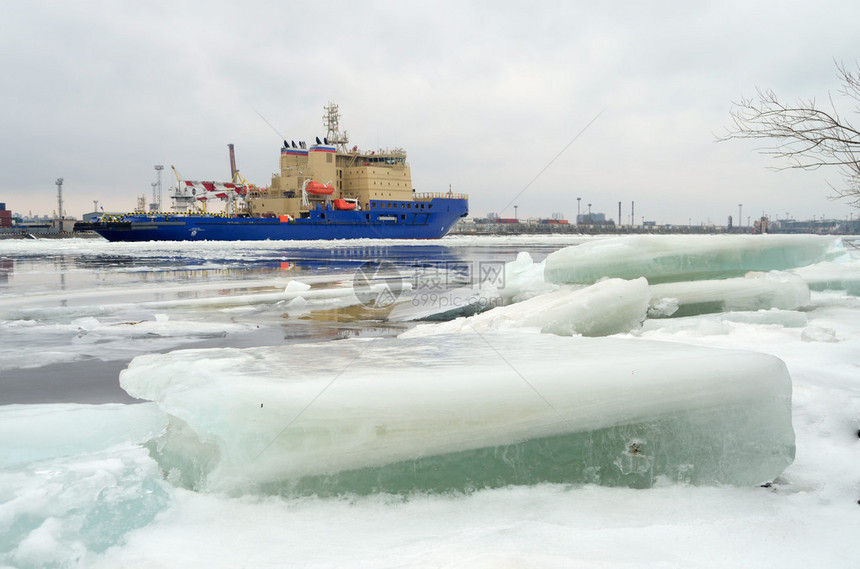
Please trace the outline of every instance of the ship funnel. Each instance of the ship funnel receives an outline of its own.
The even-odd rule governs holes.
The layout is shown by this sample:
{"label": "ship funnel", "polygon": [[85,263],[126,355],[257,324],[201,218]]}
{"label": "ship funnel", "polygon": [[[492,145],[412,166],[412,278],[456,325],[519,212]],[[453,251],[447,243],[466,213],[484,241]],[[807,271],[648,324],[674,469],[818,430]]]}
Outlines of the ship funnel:
{"label": "ship funnel", "polygon": [[231,173],[231,177],[230,178],[232,182],[236,183],[237,172],[235,159],[234,146],[232,143],[228,144]]}

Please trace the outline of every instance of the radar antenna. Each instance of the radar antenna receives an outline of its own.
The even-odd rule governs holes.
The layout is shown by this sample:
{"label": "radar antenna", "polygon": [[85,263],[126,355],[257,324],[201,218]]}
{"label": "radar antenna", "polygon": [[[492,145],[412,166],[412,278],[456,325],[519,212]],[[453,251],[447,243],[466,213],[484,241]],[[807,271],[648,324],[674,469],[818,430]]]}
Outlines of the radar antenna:
{"label": "radar antenna", "polygon": [[349,141],[347,131],[340,132],[339,121],[339,113],[338,106],[330,101],[324,109],[326,113],[323,117],[324,126],[327,128],[327,139],[328,143],[336,145],[338,152],[347,153],[346,145]]}

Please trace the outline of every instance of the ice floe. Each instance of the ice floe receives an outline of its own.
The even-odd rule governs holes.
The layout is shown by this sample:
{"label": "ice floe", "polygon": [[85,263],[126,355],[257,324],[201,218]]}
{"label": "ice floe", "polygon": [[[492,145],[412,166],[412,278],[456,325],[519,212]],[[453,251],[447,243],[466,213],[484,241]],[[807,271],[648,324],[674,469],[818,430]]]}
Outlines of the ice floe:
{"label": "ice floe", "polygon": [[818,291],[829,290],[843,290],[854,296],[860,296],[860,261],[854,260],[842,263],[830,262],[824,262],[800,268],[794,269],[792,272],[798,275],[809,285],[810,289]]}
{"label": "ice floe", "polygon": [[606,277],[629,278],[646,277],[652,284],[667,282],[741,276],[750,271],[784,270],[846,257],[840,238],[810,235],[761,235],[677,236],[638,235],[591,241],[577,246],[566,247],[550,254],[545,261],[545,276],[547,281],[555,283],[592,283]]}
{"label": "ice floe", "polygon": [[234,490],[271,487],[287,492],[448,490],[547,481],[649,486],[661,477],[697,484],[760,484],[775,477],[793,460],[794,440],[790,414],[791,381],[781,360],[752,352],[721,350],[639,340],[571,338],[534,334],[448,334],[414,339],[345,340],[336,343],[295,345],[287,348],[188,350],[136,358],[121,376],[121,384],[131,395],[156,402],[175,422],[153,447],[167,477],[195,487]]}
{"label": "ice floe", "polygon": [[[170,319],[166,314],[137,312],[132,315],[140,318],[133,320],[118,320],[114,317],[81,316],[66,322],[46,322],[42,320],[0,320],[0,336],[8,346],[17,348],[0,361],[0,370],[18,368],[38,367],[53,363],[68,362],[92,359],[105,361],[133,356],[146,351],[154,351],[202,340],[224,337],[229,334],[242,332],[252,329],[250,325],[237,323],[179,319]],[[40,342],[34,342],[32,338],[38,338]]]}
{"label": "ice floe", "polygon": [[0,469],[51,458],[103,450],[115,444],[132,442],[143,443],[158,435],[167,425],[167,417],[155,404],[145,403],[134,405],[113,404],[99,405],[59,404],[41,405],[12,405],[0,406],[0,439],[3,443],[3,452],[0,456]]}
{"label": "ice floe", "polygon": [[791,273],[779,271],[765,272],[750,272],[745,277],[668,283],[651,285],[650,289],[652,298],[649,316],[655,317],[668,316],[683,316],[730,311],[750,311],[776,309],[793,310],[808,305],[810,298],[809,289],[803,279]]}
{"label": "ice floe", "polygon": [[636,280],[609,279],[584,288],[564,288],[535,296],[521,302],[495,308],[479,314],[442,323],[420,325],[404,333],[401,337],[414,337],[457,332],[481,332],[520,328],[529,328],[558,335],[604,336],[629,331],[639,326],[645,318],[650,296],[647,280],[641,278]]}

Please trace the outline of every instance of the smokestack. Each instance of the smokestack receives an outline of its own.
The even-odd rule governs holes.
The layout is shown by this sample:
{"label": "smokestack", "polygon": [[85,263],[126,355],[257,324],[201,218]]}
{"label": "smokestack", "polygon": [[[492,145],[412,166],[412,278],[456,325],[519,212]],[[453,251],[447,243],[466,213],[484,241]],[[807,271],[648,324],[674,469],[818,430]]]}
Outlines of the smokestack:
{"label": "smokestack", "polygon": [[235,160],[234,146],[232,143],[228,144],[230,162],[231,174],[231,181],[236,183],[236,174],[237,172]]}
{"label": "smokestack", "polygon": [[635,227],[635,212],[634,208],[635,202],[631,201],[631,225],[634,225]]}
{"label": "smokestack", "polygon": [[618,203],[618,226],[622,225],[622,217],[621,219],[622,211],[622,203],[620,200]]}

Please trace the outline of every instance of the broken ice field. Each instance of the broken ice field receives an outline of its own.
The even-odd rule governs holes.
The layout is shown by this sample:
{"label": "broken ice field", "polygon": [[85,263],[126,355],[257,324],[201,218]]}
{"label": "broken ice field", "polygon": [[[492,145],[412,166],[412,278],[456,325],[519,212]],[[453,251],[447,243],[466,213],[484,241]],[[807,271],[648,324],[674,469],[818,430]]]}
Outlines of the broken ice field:
{"label": "broken ice field", "polygon": [[[652,318],[712,318],[717,313],[735,321],[771,321],[803,326],[802,308],[809,302],[809,284],[856,280],[856,269],[845,264],[839,240],[814,236],[729,236],[709,239],[638,236],[595,241],[557,251],[540,264],[523,254],[505,268],[505,283],[484,282],[456,294],[501,294],[506,303],[484,312],[416,326],[397,338],[377,338],[242,349],[185,350],[136,357],[121,375],[121,386],[135,397],[155,402],[168,418],[168,426],[147,445],[169,481],[193,489],[311,494],[469,490],[484,487],[552,482],[649,487],[658,483],[758,485],[774,480],[793,460],[795,450],[791,414],[791,378],[779,358],[752,351],[728,350],[639,339],[634,333]],[[391,312],[400,321],[411,319],[408,298]],[[816,264],[827,268],[827,278],[813,279]],[[433,312],[422,306],[413,313],[424,320]],[[294,285],[289,289],[298,296],[305,287]]]}

